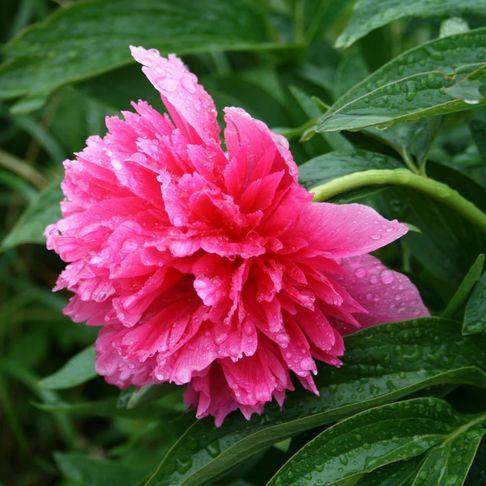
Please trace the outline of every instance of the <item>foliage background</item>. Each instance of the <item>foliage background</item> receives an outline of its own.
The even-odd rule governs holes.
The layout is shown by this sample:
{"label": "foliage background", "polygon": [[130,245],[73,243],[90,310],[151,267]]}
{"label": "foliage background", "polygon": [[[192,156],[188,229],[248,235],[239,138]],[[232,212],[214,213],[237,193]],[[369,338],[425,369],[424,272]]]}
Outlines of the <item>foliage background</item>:
{"label": "foliage background", "polygon": [[[302,183],[309,187],[370,169],[393,170],[404,167],[450,186],[481,210],[486,208],[486,116],[484,108],[486,49],[485,0],[446,1],[442,0],[289,0],[243,1],[89,0],[85,1],[5,0],[0,3],[0,34],[3,45],[0,73],[0,291],[0,481],[4,484],[136,484],[151,476],[151,484],[209,484],[260,485],[274,477],[271,484],[423,484],[485,484],[485,450],[479,445],[484,431],[486,347],[484,342],[486,281],[483,275],[484,219],[449,207],[456,196],[435,186],[428,196],[403,183],[379,184],[333,195],[336,202],[358,201],[375,206],[384,215],[404,220],[413,229],[402,241],[378,253],[387,264],[411,276],[435,318],[384,326],[349,337],[344,369],[338,371],[323,367],[319,375],[320,399],[299,391],[288,399],[283,415],[273,406],[248,424],[236,415],[216,431],[209,420],[194,423],[193,413],[183,410],[180,390],[169,387],[120,393],[93,375],[93,329],[70,323],[60,314],[68,296],[50,293],[61,266],[56,256],[43,249],[42,228],[57,217],[62,160],[81,149],[88,134],[104,134],[103,116],[128,108],[130,100],[145,99],[161,109],[161,101],[135,65],[129,62],[128,43],[179,53],[221,106],[241,106],[290,138],[294,157],[301,165]],[[75,362],[51,376],[76,354]],[[309,129],[319,132],[309,140]]]}

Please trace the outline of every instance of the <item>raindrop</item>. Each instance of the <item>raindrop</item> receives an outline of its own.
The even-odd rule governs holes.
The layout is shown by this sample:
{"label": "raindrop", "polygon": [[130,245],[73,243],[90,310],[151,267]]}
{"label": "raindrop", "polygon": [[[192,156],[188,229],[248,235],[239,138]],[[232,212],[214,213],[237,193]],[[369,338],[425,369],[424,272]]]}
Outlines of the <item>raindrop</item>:
{"label": "raindrop", "polygon": [[187,76],[182,79],[182,85],[188,92],[192,94],[196,92],[196,86],[194,81],[191,76]]}
{"label": "raindrop", "polygon": [[176,91],[178,87],[178,83],[176,80],[169,78],[165,78],[159,82],[160,88],[163,90],[170,92]]}
{"label": "raindrop", "polygon": [[367,274],[366,270],[363,268],[359,268],[354,271],[356,278],[364,278]]}
{"label": "raindrop", "polygon": [[393,282],[394,278],[392,272],[388,270],[384,270],[381,274],[381,279],[382,283],[387,285]]}

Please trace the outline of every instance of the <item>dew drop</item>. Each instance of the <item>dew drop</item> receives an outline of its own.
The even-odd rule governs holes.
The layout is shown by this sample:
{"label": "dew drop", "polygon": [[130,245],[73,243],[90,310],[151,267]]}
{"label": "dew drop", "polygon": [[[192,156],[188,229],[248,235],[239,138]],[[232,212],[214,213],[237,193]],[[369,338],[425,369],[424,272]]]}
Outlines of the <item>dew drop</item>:
{"label": "dew drop", "polygon": [[170,78],[165,78],[159,82],[159,85],[161,89],[169,92],[173,92],[177,90],[178,84],[179,83],[175,80]]}
{"label": "dew drop", "polygon": [[182,85],[188,92],[192,94],[196,92],[196,86],[194,81],[191,76],[187,76],[182,79]]}
{"label": "dew drop", "polygon": [[392,272],[388,270],[384,270],[381,274],[380,278],[381,278],[382,283],[387,285],[393,282],[394,278]]}
{"label": "dew drop", "polygon": [[362,279],[360,278],[364,278],[367,274],[366,270],[363,268],[359,268],[354,271],[356,277]]}

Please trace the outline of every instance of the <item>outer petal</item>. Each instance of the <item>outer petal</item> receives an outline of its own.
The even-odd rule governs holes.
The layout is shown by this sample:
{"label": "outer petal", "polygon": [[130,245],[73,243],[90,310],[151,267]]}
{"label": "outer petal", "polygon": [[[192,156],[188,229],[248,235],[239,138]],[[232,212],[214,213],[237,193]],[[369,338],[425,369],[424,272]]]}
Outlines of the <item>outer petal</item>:
{"label": "outer petal", "polygon": [[155,88],[160,92],[162,99],[177,127],[183,131],[192,143],[211,140],[217,141],[219,136],[219,127],[217,121],[217,112],[212,98],[197,81],[196,76],[188,71],[180,59],[174,55],[170,55],[166,58],[161,57],[158,51],[154,49],[147,50],[141,47],[130,46],[131,52],[136,61],[144,66],[143,71]]}
{"label": "outer petal", "polygon": [[328,257],[335,258],[350,257],[369,253],[390,243],[407,233],[408,228],[396,220],[390,221],[384,218],[372,208],[358,204],[346,204],[340,205],[328,203],[316,203],[306,206],[302,212],[295,232],[302,235],[309,243],[309,248],[315,250]]}
{"label": "outer petal", "polygon": [[367,310],[369,314],[360,314],[356,316],[361,324],[368,326],[389,322],[400,321],[429,315],[417,289],[411,281],[405,275],[388,269],[376,258],[370,255],[357,256],[343,260],[342,265],[349,270],[348,275],[338,277],[350,294]]}

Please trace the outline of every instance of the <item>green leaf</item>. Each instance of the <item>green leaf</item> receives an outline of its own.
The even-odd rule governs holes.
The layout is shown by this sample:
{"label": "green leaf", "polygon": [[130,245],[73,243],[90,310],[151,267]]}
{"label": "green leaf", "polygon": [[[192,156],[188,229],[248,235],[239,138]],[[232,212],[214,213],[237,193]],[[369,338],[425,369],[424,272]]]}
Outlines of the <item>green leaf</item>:
{"label": "green leaf", "polygon": [[[456,413],[446,401],[433,398],[419,398],[374,408],[351,417],[327,429],[297,452],[277,473],[268,484],[272,486],[279,486],[291,483],[297,485],[325,484],[330,485],[357,474],[370,472],[384,465],[420,455],[438,443],[442,443],[443,450],[449,448],[452,440],[477,422],[478,417],[471,420]],[[434,451],[440,451],[440,446]]]}
{"label": "green leaf", "polygon": [[464,302],[480,277],[483,270],[485,258],[485,254],[480,254],[476,259],[462,281],[458,289],[452,297],[443,313],[443,317],[452,317]]}
{"label": "green leaf", "polygon": [[150,404],[132,409],[128,409],[124,407],[118,407],[116,401],[112,400],[102,400],[98,401],[74,403],[61,402],[63,401],[44,403],[36,403],[36,406],[43,411],[54,412],[63,412],[81,415],[100,417],[118,418],[119,417],[150,420],[166,420],[175,416],[173,411],[156,404]]}
{"label": "green leaf", "polygon": [[274,443],[303,431],[338,419],[375,405],[386,403],[434,384],[466,382],[486,387],[486,376],[482,370],[486,369],[486,339],[481,336],[472,338],[461,336],[459,323],[437,318],[428,318],[368,328],[346,338],[346,353],[343,366],[340,370],[325,366],[321,367],[317,379],[320,396],[316,397],[302,390],[290,394],[286,400],[284,413],[274,404],[267,406],[262,416],[255,416],[248,422],[237,413],[228,417],[220,428],[215,428],[211,419],[199,420],[186,431],[167,454],[149,479],[147,484],[201,484],[208,481]]}
{"label": "green leaf", "polygon": [[118,486],[132,486],[138,482],[143,475],[143,472],[131,467],[122,464],[118,464],[112,461],[97,459],[78,453],[64,453],[56,452],[54,455],[55,460],[64,477],[76,484],[95,486],[105,486],[108,484],[115,484]]}
{"label": "green leaf", "polygon": [[95,352],[94,347],[90,346],[77,354],[73,357],[62,367],[59,370],[40,381],[39,385],[44,388],[53,389],[61,389],[70,388],[85,382],[97,376],[94,366],[95,358]]}
{"label": "green leaf", "polygon": [[463,328],[463,334],[473,334],[481,332],[486,332],[486,273],[484,273],[476,285],[466,306]]}
{"label": "green leaf", "polygon": [[[471,423],[466,423],[451,434],[439,445],[429,451],[420,467],[410,481],[411,486],[427,486],[432,485],[436,486],[463,485],[485,431],[484,427],[479,426],[471,426]],[[484,426],[486,416],[483,414],[477,421],[482,421]]]}
{"label": "green leaf", "polygon": [[399,0],[358,0],[355,4],[352,16],[349,23],[336,41],[336,47],[347,47],[373,30],[389,23],[395,20],[406,17],[425,17],[446,16],[456,15],[460,13],[471,13],[475,14],[486,15],[486,6],[484,2],[468,0],[410,0],[406,2]]}
{"label": "green leaf", "polygon": [[[318,118],[321,112],[314,102],[313,99],[300,89],[294,86],[290,86],[290,91],[292,95],[306,115],[311,119]],[[335,150],[347,150],[353,148],[352,144],[342,135],[339,133],[323,133],[322,136],[328,145]]]}
{"label": "green leaf", "polygon": [[272,46],[267,37],[265,22],[259,11],[246,1],[204,0],[197,1],[181,0],[175,3],[168,0],[92,0],[76,2],[58,10],[43,22],[28,28],[5,47],[6,61],[0,69],[0,98],[24,97],[23,108],[27,107],[30,99],[37,101],[62,85],[94,76],[132,62],[128,47],[131,44],[160,49],[163,53],[176,52],[180,54],[226,50],[261,49]]}
{"label": "green leaf", "polygon": [[47,188],[40,192],[36,198],[30,202],[27,208],[1,243],[0,249],[5,250],[26,243],[37,243],[41,244],[45,242],[43,233],[47,225],[56,221],[60,216],[59,202],[62,197],[58,179],[50,184]]}
{"label": "green leaf", "polygon": [[[353,486],[405,486],[406,482],[415,471],[417,468],[419,456],[409,460],[392,463],[377,469],[370,473],[364,474],[357,480]],[[351,481],[353,477],[348,480]]]}
{"label": "green leaf", "polygon": [[[445,91],[452,86],[467,82],[471,74],[486,66],[484,51],[486,47],[486,28],[481,28],[445,38],[433,40],[412,49],[396,57],[351,89],[337,100],[328,112],[320,117],[314,130],[321,132],[343,130],[354,130],[375,125],[385,126],[401,121],[411,121],[427,117],[468,109],[471,105],[462,99],[458,99]],[[481,101],[474,99],[473,103],[484,103],[484,97]]]}
{"label": "green leaf", "polygon": [[401,164],[391,157],[381,154],[360,150],[346,150],[342,151],[331,152],[314,158],[299,166],[299,179],[301,184],[308,189],[345,175],[357,172],[375,169],[393,169],[401,167]]}

